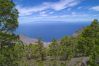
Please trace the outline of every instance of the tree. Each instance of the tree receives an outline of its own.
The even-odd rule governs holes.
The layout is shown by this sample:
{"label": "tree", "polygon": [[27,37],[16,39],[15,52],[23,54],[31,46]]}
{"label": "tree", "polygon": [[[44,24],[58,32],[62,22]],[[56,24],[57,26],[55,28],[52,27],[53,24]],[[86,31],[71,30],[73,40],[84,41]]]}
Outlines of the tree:
{"label": "tree", "polygon": [[14,50],[17,50],[15,48],[16,42],[19,40],[18,35],[17,37],[14,33],[14,31],[18,26],[18,12],[16,8],[15,9],[15,4],[11,1],[13,0],[0,0],[0,57],[2,57],[2,59],[0,59],[0,66],[17,66],[17,63],[14,62],[20,58],[17,57],[19,56],[15,54],[18,53]]}
{"label": "tree", "polygon": [[42,39],[38,39],[37,44],[38,48],[37,51],[39,54],[40,61],[41,59],[43,62],[45,55],[44,46],[42,41],[40,40]]}
{"label": "tree", "polygon": [[55,60],[59,59],[58,58],[58,52],[59,48],[58,43],[54,38],[49,46],[49,53],[51,57]]}
{"label": "tree", "polygon": [[65,36],[67,37],[62,38],[60,44],[60,54],[63,58],[65,60],[70,60],[74,55],[75,54],[74,51],[75,45],[74,47],[75,44],[74,39],[71,37],[69,37]]}
{"label": "tree", "polygon": [[[13,40],[13,38],[12,39],[8,39],[12,37],[15,37],[15,35],[13,32],[18,27],[18,12],[17,9],[15,8],[15,4],[11,0],[0,0],[0,44],[6,44],[1,42],[6,42],[10,44],[11,42],[13,42],[15,39]],[[16,36],[16,40],[18,37]],[[4,37],[6,37],[5,39]],[[13,41],[12,41],[13,40]]]}
{"label": "tree", "polygon": [[0,0],[0,31],[6,32],[15,30],[17,28],[18,24],[18,12],[16,8],[15,9],[15,4],[10,0]]}
{"label": "tree", "polygon": [[98,49],[99,45],[99,24],[98,20],[94,19],[96,20],[93,20],[92,24],[85,28],[82,32],[80,36],[79,35],[78,46],[79,47],[78,50],[80,51],[80,55],[82,52],[83,56],[87,56],[90,57],[91,61],[90,59],[91,62],[91,65],[94,66],[96,66],[96,62],[94,61],[96,61],[96,57],[99,55],[99,51],[95,50]]}

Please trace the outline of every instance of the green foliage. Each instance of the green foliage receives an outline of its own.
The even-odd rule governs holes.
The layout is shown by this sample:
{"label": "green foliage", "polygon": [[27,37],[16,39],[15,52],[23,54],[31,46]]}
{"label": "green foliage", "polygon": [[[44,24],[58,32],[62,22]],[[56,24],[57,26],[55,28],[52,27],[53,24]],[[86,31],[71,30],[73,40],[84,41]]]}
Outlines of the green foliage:
{"label": "green foliage", "polygon": [[79,37],[78,42],[78,46],[77,44],[78,48],[77,46],[78,52],[80,54],[82,55],[80,56],[86,56],[90,57],[90,64],[88,65],[92,66],[96,66],[96,62],[94,61],[96,61],[96,57],[99,56],[99,50],[98,52],[99,48],[99,24],[98,20],[95,19],[90,26],[89,26],[84,29]]}
{"label": "green foliage", "polygon": [[41,40],[38,40],[36,43],[28,45],[24,45],[24,57],[28,60],[38,60],[43,61],[45,58],[46,55],[45,52],[46,54],[45,49]]}
{"label": "green foliage", "polygon": [[52,58],[56,60],[57,59],[59,47],[57,42],[54,38],[54,40],[52,40],[52,42],[49,46],[49,53]]}
{"label": "green foliage", "polygon": [[98,66],[96,62],[97,58],[99,58],[99,29],[98,31],[99,27],[99,22],[96,21],[98,20],[94,20],[91,25],[88,26],[83,29],[79,35],[75,36],[68,36],[64,37],[60,40],[58,41],[54,39],[54,41],[53,39],[50,45],[49,43],[49,46],[45,48],[43,45],[43,42],[41,40],[37,40],[39,41],[34,45],[32,44],[28,46],[25,47],[28,49],[24,50],[27,52],[26,55],[27,53],[26,58],[28,55],[30,59],[37,60],[39,59],[41,62],[45,57],[47,61],[48,60],[50,59],[54,61],[61,61],[59,60],[70,61],[72,58],[77,57],[88,57],[89,59],[88,65],[91,66]]}
{"label": "green foliage", "polygon": [[18,48],[16,44],[19,39],[18,36],[17,36],[12,32],[17,28],[18,24],[18,12],[16,8],[15,9],[15,4],[10,0],[0,0],[0,59],[1,57],[0,62],[0,66],[18,66],[17,60],[21,59],[18,57],[22,55],[20,55],[20,50],[21,50],[19,46],[18,45]]}
{"label": "green foliage", "polygon": [[18,36],[14,35],[16,34],[9,33],[11,34],[8,33],[0,32],[0,47],[2,48],[6,46],[13,46],[15,41],[19,40],[18,39]]}
{"label": "green foliage", "polygon": [[5,47],[0,49],[0,59],[1,57],[0,62],[0,66],[18,66],[18,62],[21,58],[23,54],[22,51],[23,53],[23,49],[21,44],[19,43],[17,44],[16,44],[13,46],[9,47],[5,46]]}
{"label": "green foliage", "polygon": [[91,66],[98,66],[97,61],[99,57],[99,23],[97,19],[93,20],[92,24],[86,27],[81,31],[79,31],[80,33],[76,36],[68,36],[64,37],[60,40],[58,41],[54,39],[48,47],[44,47],[44,46],[43,42],[39,39],[35,44],[25,45],[20,41],[18,36],[16,36],[13,32],[18,26],[18,12],[16,8],[15,9],[15,4],[10,0],[0,0],[0,66],[21,66],[22,63],[26,63],[23,66],[31,66],[30,64],[34,62],[32,61],[39,61],[39,65],[43,66],[44,64],[43,65],[42,61],[51,59],[57,61],[63,60],[65,61],[69,61],[74,57],[89,57],[89,60],[88,65]]}
{"label": "green foliage", "polygon": [[43,62],[44,59],[45,54],[44,56],[45,53],[44,50],[44,46],[43,42],[39,39],[37,42],[38,47],[37,52],[38,50],[40,61],[41,59]]}
{"label": "green foliage", "polygon": [[15,4],[10,0],[0,0],[0,31],[11,31],[15,29],[16,29],[16,28],[18,25],[18,12],[16,8],[15,9]]}
{"label": "green foliage", "polygon": [[64,58],[62,59],[69,60],[74,56],[74,51],[75,45],[74,47],[75,44],[74,39],[71,37],[65,37],[61,39],[60,46],[60,55]]}

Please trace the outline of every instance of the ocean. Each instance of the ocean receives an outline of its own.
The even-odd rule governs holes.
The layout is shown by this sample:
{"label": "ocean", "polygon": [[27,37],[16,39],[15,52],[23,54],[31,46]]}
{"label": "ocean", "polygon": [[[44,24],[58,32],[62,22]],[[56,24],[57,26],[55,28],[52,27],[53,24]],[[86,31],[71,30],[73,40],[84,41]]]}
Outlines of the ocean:
{"label": "ocean", "polygon": [[71,23],[67,22],[69,23],[65,22],[46,22],[48,23],[44,22],[46,23],[42,22],[43,23],[39,22],[35,22],[33,23],[29,23],[19,24],[19,26],[17,30],[16,31],[17,34],[26,36],[32,38],[38,39],[39,38],[43,40],[44,41],[49,42],[53,40],[53,39],[57,39],[58,40],[65,36],[69,36],[72,35],[77,31],[78,31],[83,28],[91,24],[88,22],[74,22],[76,23],[69,22]]}

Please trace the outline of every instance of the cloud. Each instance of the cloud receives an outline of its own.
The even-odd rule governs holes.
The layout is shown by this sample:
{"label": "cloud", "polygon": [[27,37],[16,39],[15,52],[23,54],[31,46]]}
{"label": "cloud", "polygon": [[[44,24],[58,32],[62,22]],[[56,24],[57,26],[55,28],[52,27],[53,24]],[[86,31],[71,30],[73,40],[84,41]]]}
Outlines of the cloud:
{"label": "cloud", "polygon": [[44,6],[46,7],[42,6],[33,7],[29,7],[31,8],[25,7],[26,8],[18,6],[16,8],[18,9],[19,13],[20,16],[24,16],[31,15],[36,12],[39,12],[44,10],[48,7]]}
{"label": "cloud", "polygon": [[68,23],[69,22],[73,23],[82,22],[90,22],[94,19],[99,19],[99,14],[93,15],[85,14],[73,12],[71,14],[63,15],[56,15],[42,16],[35,16],[31,15],[33,16],[30,16],[26,17],[28,16],[22,17],[20,17],[19,20],[20,24],[24,24],[24,23],[28,24],[35,23],[52,23],[57,22],[57,24],[60,20],[60,22],[64,22]]}
{"label": "cloud", "polygon": [[39,11],[39,16],[49,16],[53,14],[55,12],[51,11],[41,11],[40,13]]}
{"label": "cloud", "polygon": [[89,9],[96,11],[99,11],[99,6],[95,6]]}
{"label": "cloud", "polygon": [[40,12],[48,9],[51,9],[55,11],[59,11],[63,9],[73,7],[80,3],[82,1],[80,0],[61,0],[58,2],[44,2],[41,4],[37,6],[29,7],[25,7],[17,6],[16,8],[19,10],[20,16],[24,16],[31,15],[34,13]]}
{"label": "cloud", "polygon": [[38,14],[41,16],[47,16],[50,15],[46,13],[46,11],[43,11]]}
{"label": "cloud", "polygon": [[70,7],[72,7],[78,4],[80,2],[77,0],[60,0],[59,2],[55,3],[50,3],[46,4],[49,5],[49,9],[50,8],[57,11]]}

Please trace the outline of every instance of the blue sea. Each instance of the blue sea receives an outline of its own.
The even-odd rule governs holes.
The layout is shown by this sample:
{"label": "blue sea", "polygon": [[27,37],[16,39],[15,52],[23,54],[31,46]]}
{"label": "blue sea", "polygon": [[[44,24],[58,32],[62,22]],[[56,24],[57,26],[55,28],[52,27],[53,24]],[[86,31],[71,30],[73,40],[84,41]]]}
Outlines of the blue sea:
{"label": "blue sea", "polygon": [[53,39],[57,39],[58,40],[65,36],[69,36],[72,35],[77,31],[91,24],[89,23],[91,22],[74,22],[76,23],[69,22],[71,23],[67,22],[69,23],[65,22],[51,22],[45,23],[47,22],[43,23],[45,22],[39,23],[41,22],[36,22],[34,23],[29,23],[19,24],[19,26],[17,30],[16,31],[17,34],[27,36],[28,37],[37,39],[40,38],[44,41],[49,42]]}

